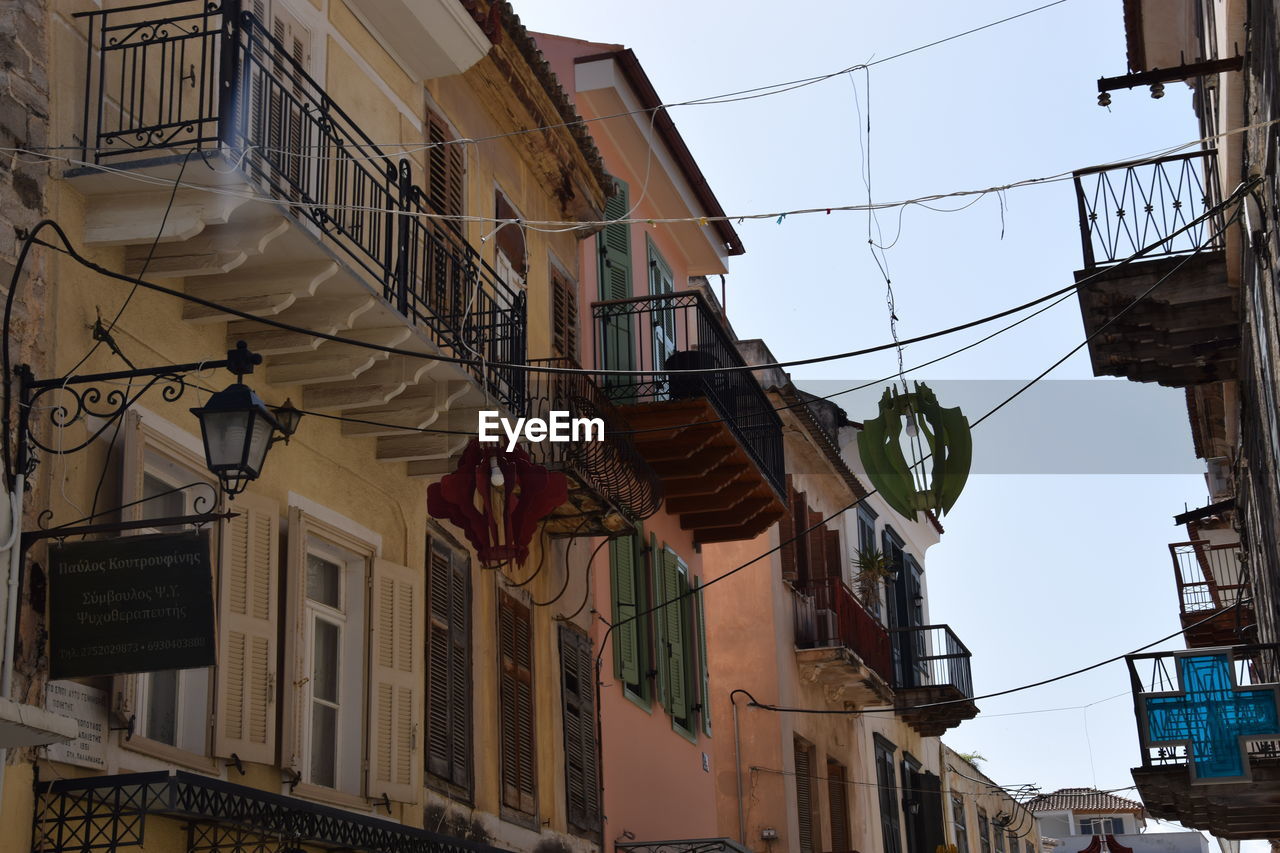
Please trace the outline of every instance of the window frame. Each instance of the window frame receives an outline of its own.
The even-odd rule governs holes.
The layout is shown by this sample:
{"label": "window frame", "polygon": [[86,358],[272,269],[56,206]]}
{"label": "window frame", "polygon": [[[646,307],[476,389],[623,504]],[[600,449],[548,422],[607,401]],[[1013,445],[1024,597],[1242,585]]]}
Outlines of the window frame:
{"label": "window frame", "polygon": [[[205,483],[216,489],[216,481],[208,472],[197,438],[149,413],[143,418],[140,406],[125,414],[121,427],[124,437],[120,463],[122,521],[138,521],[146,519],[144,498],[146,477],[150,475],[172,487],[187,484],[175,482],[183,478],[173,476],[175,468],[192,474],[188,483]],[[112,678],[112,705],[126,723],[132,715],[135,729],[130,737],[127,730],[118,732],[116,744],[123,749],[205,772],[216,770],[214,715],[217,706],[215,666],[205,668],[164,671],[177,672],[175,725],[180,725],[184,716],[184,699],[200,681],[203,670],[205,704],[203,752],[197,752],[184,747],[182,734],[175,729],[175,744],[148,737],[146,733],[147,703],[152,672],[124,674]],[[221,569],[218,543],[220,527],[209,534],[212,598],[216,610]],[[180,491],[187,512],[193,510],[195,497]],[[164,532],[172,528],[140,528],[134,535]]]}
{"label": "window frame", "polygon": [[966,808],[963,798],[960,794],[952,793],[950,798],[951,802],[953,837],[958,853],[969,853],[969,840]]}
{"label": "window frame", "polygon": [[[307,695],[303,716],[304,728],[302,736],[308,762],[302,770],[304,783],[318,787],[341,792],[338,782],[341,755],[334,751],[334,785],[325,785],[310,778],[314,771],[312,747],[316,705],[331,707],[335,712],[335,732],[337,743],[341,743],[344,726],[353,710],[350,706],[350,696],[344,696],[350,690],[347,680],[352,677],[352,661],[346,660],[350,653],[351,631],[365,627],[352,624],[358,622],[349,611],[352,604],[350,590],[351,580],[348,574],[361,559],[356,555],[346,553],[324,537],[316,537],[318,542],[306,541],[303,546],[306,558],[316,557],[337,567],[339,574],[337,606],[312,598],[306,586],[309,579],[304,579],[302,607],[305,619],[303,628],[305,664],[304,676],[309,680],[304,688]],[[338,628],[338,635],[335,686],[337,700],[330,700],[315,696],[313,689],[319,680],[317,676],[316,633],[318,621]],[[364,730],[364,713],[357,707],[362,723],[360,729]],[[363,575],[368,576],[368,566]]]}
{"label": "window frame", "polygon": [[992,844],[990,836],[991,832],[991,823],[986,811],[982,807],[977,807],[977,826],[979,834],[979,850],[983,853],[992,853]]}
{"label": "window frame", "polygon": [[897,770],[895,758],[898,747],[876,732],[873,736],[876,781],[878,794],[883,853],[904,853],[902,834],[901,789],[897,781]]}

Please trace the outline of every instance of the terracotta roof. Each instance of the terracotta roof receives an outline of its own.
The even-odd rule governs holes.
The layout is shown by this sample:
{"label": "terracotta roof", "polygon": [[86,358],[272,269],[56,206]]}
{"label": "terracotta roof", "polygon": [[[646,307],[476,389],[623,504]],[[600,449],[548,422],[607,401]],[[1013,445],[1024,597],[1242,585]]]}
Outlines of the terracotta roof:
{"label": "terracotta roof", "polygon": [[1091,788],[1066,788],[1053,792],[1039,795],[1025,804],[1032,812],[1068,810],[1075,811],[1096,811],[1144,813],[1144,808],[1141,803]]}

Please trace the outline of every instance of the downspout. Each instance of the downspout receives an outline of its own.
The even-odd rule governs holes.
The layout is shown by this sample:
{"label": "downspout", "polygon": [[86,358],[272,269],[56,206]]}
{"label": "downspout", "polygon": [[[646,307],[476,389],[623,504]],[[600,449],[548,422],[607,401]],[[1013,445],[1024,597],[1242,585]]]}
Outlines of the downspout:
{"label": "downspout", "polygon": [[730,692],[734,731],[735,769],[735,776],[737,796],[737,807],[739,830],[739,842],[743,847],[747,847],[746,836],[746,822],[742,770],[739,721],[738,708],[736,704],[736,694],[741,693],[751,696],[746,690],[736,689]]}

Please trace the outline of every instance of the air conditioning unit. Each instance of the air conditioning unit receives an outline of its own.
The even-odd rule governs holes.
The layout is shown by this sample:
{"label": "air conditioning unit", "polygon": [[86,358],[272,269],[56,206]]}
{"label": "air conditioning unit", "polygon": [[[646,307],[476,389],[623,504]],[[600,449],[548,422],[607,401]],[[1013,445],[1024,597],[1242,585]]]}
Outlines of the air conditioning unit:
{"label": "air conditioning unit", "polygon": [[1206,481],[1212,503],[1231,497],[1234,493],[1233,477],[1229,457],[1215,457],[1207,460],[1208,467],[1206,475]]}

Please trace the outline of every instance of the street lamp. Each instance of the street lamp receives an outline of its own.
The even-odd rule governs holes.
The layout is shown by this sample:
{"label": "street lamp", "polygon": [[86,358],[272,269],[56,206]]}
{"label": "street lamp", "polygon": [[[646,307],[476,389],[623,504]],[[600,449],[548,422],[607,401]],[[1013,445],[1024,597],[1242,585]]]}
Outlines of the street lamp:
{"label": "street lamp", "polygon": [[205,405],[190,410],[199,418],[208,469],[218,477],[226,494],[231,498],[241,492],[260,475],[268,449],[275,442],[274,433],[278,431],[286,438],[296,430],[301,414],[288,403],[273,411],[242,380],[262,360],[261,356],[249,351],[244,341],[239,341],[235,349],[228,352],[227,367],[237,378],[235,383],[212,395]]}

